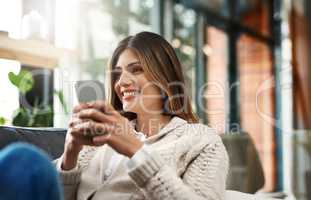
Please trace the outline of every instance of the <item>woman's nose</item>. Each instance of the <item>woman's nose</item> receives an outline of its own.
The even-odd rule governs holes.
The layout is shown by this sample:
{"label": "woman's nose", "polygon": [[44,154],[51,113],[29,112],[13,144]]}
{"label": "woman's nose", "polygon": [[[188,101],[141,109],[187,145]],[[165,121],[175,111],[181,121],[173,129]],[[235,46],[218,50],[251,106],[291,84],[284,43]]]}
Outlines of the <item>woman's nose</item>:
{"label": "woman's nose", "polygon": [[118,81],[118,85],[122,86],[126,86],[131,84],[133,81],[131,76],[129,76],[131,75],[125,72],[123,72],[120,76],[119,80]]}

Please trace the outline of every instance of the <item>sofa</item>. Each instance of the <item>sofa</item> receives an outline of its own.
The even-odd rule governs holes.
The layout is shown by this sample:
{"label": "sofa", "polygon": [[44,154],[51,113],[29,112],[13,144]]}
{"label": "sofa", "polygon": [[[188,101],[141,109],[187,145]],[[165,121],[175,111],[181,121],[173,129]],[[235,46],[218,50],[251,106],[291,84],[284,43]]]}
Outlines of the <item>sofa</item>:
{"label": "sofa", "polygon": [[[254,195],[244,194],[247,193],[254,193],[262,187],[264,183],[263,172],[258,155],[253,143],[248,134],[244,133],[239,134],[225,134],[221,137],[228,151],[230,162],[230,169],[227,181],[227,191],[226,195],[228,199],[265,199],[263,198],[259,198]],[[0,149],[1,149],[13,142],[25,142],[30,143],[38,147],[44,151],[53,159],[59,158],[63,151],[66,133],[66,129],[52,128],[30,128],[18,127],[0,126]],[[237,197],[235,198],[229,198],[231,197]]]}
{"label": "sofa", "polygon": [[10,144],[16,142],[25,142],[30,143],[38,147],[47,153],[52,159],[56,159],[61,155],[63,151],[65,138],[66,134],[66,129],[52,128],[32,128],[16,127],[4,126],[0,126],[0,149],[1,149]]}

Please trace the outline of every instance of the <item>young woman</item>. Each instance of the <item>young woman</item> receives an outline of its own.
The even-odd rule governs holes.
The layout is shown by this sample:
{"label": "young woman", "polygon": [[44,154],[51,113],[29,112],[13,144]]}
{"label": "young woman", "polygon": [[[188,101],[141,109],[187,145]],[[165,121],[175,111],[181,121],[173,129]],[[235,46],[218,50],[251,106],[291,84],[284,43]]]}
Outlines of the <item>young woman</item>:
{"label": "young woman", "polygon": [[166,200],[177,199],[208,199],[215,200],[224,199],[225,185],[228,168],[228,156],[220,137],[215,134],[214,130],[202,124],[197,123],[197,118],[191,108],[191,103],[186,92],[184,79],[181,65],[171,45],[160,36],[149,32],[141,32],[134,36],[128,37],[121,41],[112,56],[110,64],[110,91],[109,102],[101,101],[77,105],[74,109],[74,113],[69,128],[66,139],[64,152],[61,158],[56,161],[58,170],[63,180],[65,199],[93,200],[136,199]]}

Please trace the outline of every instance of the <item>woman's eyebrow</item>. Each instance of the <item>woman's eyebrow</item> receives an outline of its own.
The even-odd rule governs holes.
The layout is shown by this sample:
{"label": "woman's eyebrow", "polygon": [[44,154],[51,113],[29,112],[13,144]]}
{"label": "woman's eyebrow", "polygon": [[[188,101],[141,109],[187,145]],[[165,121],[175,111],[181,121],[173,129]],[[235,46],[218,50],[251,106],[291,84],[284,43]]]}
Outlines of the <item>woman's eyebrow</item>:
{"label": "woman's eyebrow", "polygon": [[[131,63],[130,63],[125,67],[127,68],[141,63],[139,62],[141,61],[135,61]],[[122,67],[120,66],[115,66],[116,69],[122,69]]]}
{"label": "woman's eyebrow", "polygon": [[135,61],[135,62],[130,63],[126,66],[129,67],[136,65],[141,63],[139,61]]}

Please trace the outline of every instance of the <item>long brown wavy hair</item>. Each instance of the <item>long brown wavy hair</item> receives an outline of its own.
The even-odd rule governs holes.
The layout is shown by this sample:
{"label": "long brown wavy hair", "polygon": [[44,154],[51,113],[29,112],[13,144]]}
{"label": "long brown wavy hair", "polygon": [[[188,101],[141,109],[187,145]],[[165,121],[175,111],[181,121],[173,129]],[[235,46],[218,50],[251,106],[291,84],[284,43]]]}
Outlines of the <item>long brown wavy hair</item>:
{"label": "long brown wavy hair", "polygon": [[117,81],[117,76],[114,72],[115,67],[122,52],[127,49],[133,50],[136,54],[141,64],[147,79],[156,84],[160,89],[164,95],[163,102],[164,107],[162,112],[167,115],[177,116],[191,123],[198,122],[198,118],[192,109],[190,99],[185,86],[185,81],[181,65],[173,48],[164,38],[157,34],[149,32],[141,32],[133,36],[130,36],[120,41],[110,60],[108,74],[110,84],[109,91],[109,101],[113,107],[130,120],[136,117],[136,114],[123,112],[122,102],[121,102],[114,89],[115,82]]}

